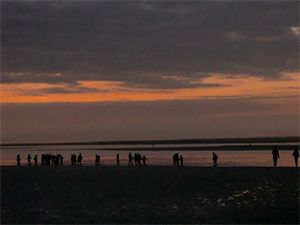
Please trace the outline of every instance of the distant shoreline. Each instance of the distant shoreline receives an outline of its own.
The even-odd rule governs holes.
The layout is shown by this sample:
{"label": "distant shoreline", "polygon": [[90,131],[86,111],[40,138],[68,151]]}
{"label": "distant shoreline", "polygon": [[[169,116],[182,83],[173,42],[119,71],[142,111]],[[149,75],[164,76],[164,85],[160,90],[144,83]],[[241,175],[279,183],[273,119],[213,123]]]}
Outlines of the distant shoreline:
{"label": "distant shoreline", "polygon": [[[144,147],[138,148],[134,147],[128,148],[86,148],[80,149],[82,148],[74,149],[59,149],[59,151],[70,151],[68,150],[77,151],[258,151],[271,150],[273,149],[275,145],[228,145],[224,146],[197,146],[189,147],[185,146],[175,147]],[[278,149],[278,150],[285,151],[294,150],[296,147],[299,148],[299,145],[276,145]],[[34,149],[34,151],[46,151],[43,149],[39,149],[41,150]],[[9,149],[0,149],[3,150],[11,150]]]}
{"label": "distant shoreline", "polygon": [[[249,144],[248,148],[249,147],[255,147],[249,150],[257,150],[256,146],[260,146],[266,149],[266,145],[260,145],[250,146],[250,144],[261,143],[300,143],[300,136],[294,136],[292,137],[263,137],[241,138],[217,138],[195,139],[185,139],[163,140],[149,140],[131,141],[133,140],[125,141],[102,141],[80,142],[67,142],[45,143],[1,143],[0,146],[40,146],[63,145],[147,145],[147,144],[155,146],[155,145],[174,144],[235,144]],[[229,146],[239,150],[244,150],[246,145],[241,145],[239,146]],[[198,150],[202,150],[202,148],[210,148],[214,146],[209,146],[207,147],[187,147],[190,149]],[[217,146],[217,151],[220,148],[229,147],[227,146]],[[157,150],[162,150],[167,149],[160,147],[160,149],[154,149]],[[147,148],[146,150],[155,150],[152,148]],[[284,145],[290,147],[293,145]],[[116,148],[116,150],[120,150],[120,148]],[[137,148],[138,151],[141,148]]]}

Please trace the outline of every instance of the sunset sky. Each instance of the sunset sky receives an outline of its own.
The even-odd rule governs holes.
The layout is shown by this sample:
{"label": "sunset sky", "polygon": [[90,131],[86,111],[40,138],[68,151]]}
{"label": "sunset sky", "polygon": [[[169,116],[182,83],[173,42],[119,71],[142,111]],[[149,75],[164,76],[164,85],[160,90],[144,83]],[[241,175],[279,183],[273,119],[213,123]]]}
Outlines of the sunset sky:
{"label": "sunset sky", "polygon": [[95,141],[202,138],[277,136],[299,136],[299,1],[293,1],[91,1],[3,1],[1,5],[1,143]]}

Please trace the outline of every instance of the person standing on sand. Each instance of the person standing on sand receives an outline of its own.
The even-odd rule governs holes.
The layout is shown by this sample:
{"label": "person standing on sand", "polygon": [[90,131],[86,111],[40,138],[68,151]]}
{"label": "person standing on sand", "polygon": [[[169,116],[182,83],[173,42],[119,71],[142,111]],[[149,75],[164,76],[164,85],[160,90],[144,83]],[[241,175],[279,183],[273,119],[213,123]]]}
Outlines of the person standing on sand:
{"label": "person standing on sand", "polygon": [[295,163],[295,167],[299,167],[296,165],[298,164],[299,152],[297,148],[297,146],[293,152],[292,156],[294,156]]}
{"label": "person standing on sand", "polygon": [[119,160],[119,154],[116,155],[117,166],[119,166],[120,161]]}
{"label": "person standing on sand", "polygon": [[97,153],[95,156],[95,164],[96,166],[100,165],[100,157]]}
{"label": "person standing on sand", "polygon": [[273,158],[273,163],[274,167],[277,167],[277,161],[280,157],[279,152],[276,146],[275,147],[272,152]]}
{"label": "person standing on sand", "polygon": [[81,154],[81,152],[78,156],[78,165],[81,165],[82,159],[83,158]]}
{"label": "person standing on sand", "polygon": [[138,158],[138,156],[136,152],[134,155],[135,166],[137,166]]}
{"label": "person standing on sand", "polygon": [[27,157],[28,161],[28,165],[31,165],[31,157],[29,153]]}
{"label": "person standing on sand", "polygon": [[59,155],[60,159],[60,165],[63,166],[63,157],[60,153]]}
{"label": "person standing on sand", "polygon": [[17,157],[17,165],[20,166],[20,160],[21,162],[20,155],[21,154],[18,154]]}
{"label": "person standing on sand", "polygon": [[133,161],[132,163],[133,158],[131,153],[129,153],[128,157],[129,161],[128,165],[131,166],[129,165],[133,165]]}
{"label": "person standing on sand", "polygon": [[216,155],[214,151],[213,153],[213,155],[212,159],[214,163],[214,167],[217,167],[218,165],[217,161],[218,159],[217,153]]}
{"label": "person standing on sand", "polygon": [[181,166],[183,166],[183,156],[181,155],[180,154],[180,158],[179,158]]}
{"label": "person standing on sand", "polygon": [[177,153],[173,155],[173,164],[174,166],[178,166],[179,164],[179,154]]}
{"label": "person standing on sand", "polygon": [[37,155],[36,154],[34,158],[35,166],[37,165],[37,161],[38,161]]}

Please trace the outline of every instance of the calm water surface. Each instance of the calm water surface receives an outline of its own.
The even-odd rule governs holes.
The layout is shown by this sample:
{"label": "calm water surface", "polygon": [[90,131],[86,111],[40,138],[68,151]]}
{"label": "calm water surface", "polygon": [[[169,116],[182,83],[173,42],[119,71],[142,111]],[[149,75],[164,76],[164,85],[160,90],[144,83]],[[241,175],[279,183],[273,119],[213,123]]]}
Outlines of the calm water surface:
{"label": "calm water surface", "polygon": [[[172,166],[172,156],[176,153],[183,156],[185,166],[212,166],[212,151],[184,151],[184,146],[182,146],[183,151],[155,151],[155,147],[153,147],[154,151],[138,151],[130,150],[131,147],[150,147],[143,145],[110,146],[84,145],[76,145],[72,146],[68,145],[61,145],[57,146],[53,145],[54,146],[17,146],[1,147],[1,165],[16,165],[16,157],[19,153],[21,157],[21,165],[27,165],[27,155],[30,154],[32,158],[36,155],[38,155],[38,165],[40,165],[41,159],[41,155],[49,153],[54,154],[61,154],[64,158],[64,166],[68,166],[71,164],[70,159],[71,154],[77,154],[81,153],[83,157],[82,165],[90,166],[94,165],[95,159],[95,153],[101,156],[100,162],[101,166],[109,166],[116,165],[116,154],[120,154],[120,166],[128,166],[128,154],[130,151],[133,155],[139,152],[142,156],[145,155],[148,159],[147,164],[155,166]],[[271,151],[229,151],[215,151],[219,157],[218,162],[220,167],[241,166],[272,166],[272,156]],[[294,160],[292,156],[292,151],[280,151],[280,158],[278,161],[278,166],[286,167],[290,167],[294,166]],[[128,150],[118,151],[111,149],[114,148],[128,148]],[[172,147],[172,145],[165,145],[165,147]]]}

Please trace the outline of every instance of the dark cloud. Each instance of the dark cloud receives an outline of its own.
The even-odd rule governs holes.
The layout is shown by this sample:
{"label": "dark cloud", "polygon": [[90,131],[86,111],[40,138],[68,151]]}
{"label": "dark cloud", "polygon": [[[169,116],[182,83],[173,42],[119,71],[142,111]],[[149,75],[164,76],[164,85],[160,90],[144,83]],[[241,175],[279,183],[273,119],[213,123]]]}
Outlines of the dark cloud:
{"label": "dark cloud", "polygon": [[106,90],[94,88],[91,88],[79,86],[77,87],[60,87],[46,88],[38,90],[37,91],[38,93],[45,94],[63,94],[80,93],[102,93],[109,92],[109,90]]}
{"label": "dark cloud", "polygon": [[[20,83],[27,82],[50,83],[73,83],[79,80],[120,81],[127,87],[137,87],[155,89],[172,89],[217,86],[218,84],[202,84],[200,80],[215,73],[232,74],[243,74],[271,79],[280,79],[283,71],[296,72],[299,68],[299,36],[290,28],[299,26],[299,3],[295,1],[284,2],[276,1],[248,1],[244,2],[230,1],[215,1],[161,2],[157,1],[127,2],[90,1],[62,2],[35,1],[23,2],[5,2],[1,2],[2,74],[2,83]],[[165,75],[181,77],[185,79],[163,79]],[[58,73],[62,75],[58,77],[52,75]]]}

